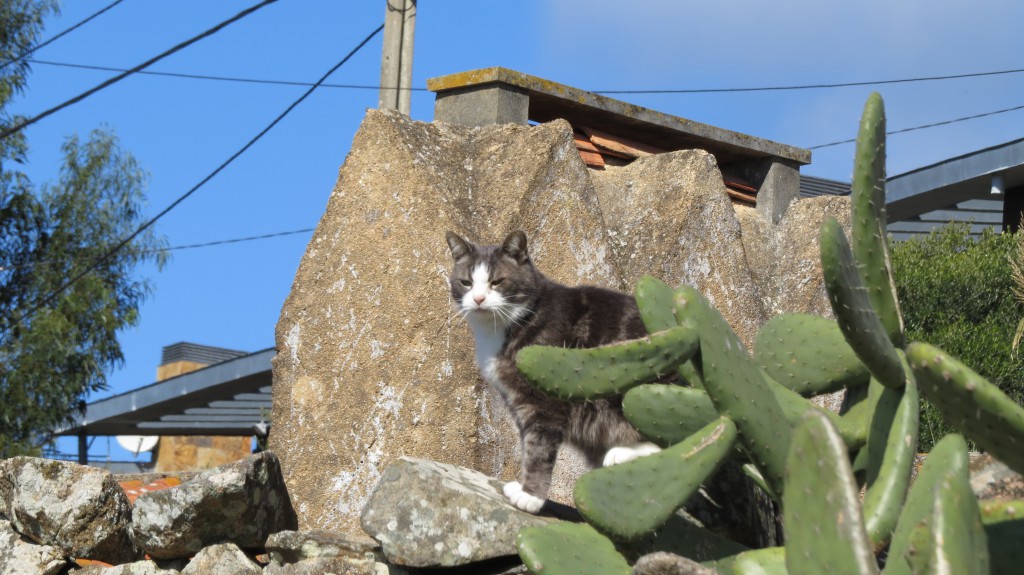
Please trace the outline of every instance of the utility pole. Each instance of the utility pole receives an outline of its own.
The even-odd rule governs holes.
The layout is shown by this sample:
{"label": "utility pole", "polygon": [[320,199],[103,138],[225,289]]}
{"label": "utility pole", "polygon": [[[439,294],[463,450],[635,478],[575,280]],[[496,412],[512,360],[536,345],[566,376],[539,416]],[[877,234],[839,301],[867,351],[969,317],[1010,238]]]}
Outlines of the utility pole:
{"label": "utility pole", "polygon": [[379,102],[379,109],[395,109],[406,115],[410,115],[411,105],[412,66],[416,8],[416,0],[386,0],[386,12],[384,32]]}

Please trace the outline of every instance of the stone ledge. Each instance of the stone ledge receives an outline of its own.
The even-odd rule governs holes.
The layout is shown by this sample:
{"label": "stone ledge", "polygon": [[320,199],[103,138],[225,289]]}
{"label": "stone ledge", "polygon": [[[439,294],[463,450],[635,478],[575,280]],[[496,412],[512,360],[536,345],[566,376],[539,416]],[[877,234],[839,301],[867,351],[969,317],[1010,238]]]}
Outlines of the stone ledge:
{"label": "stone ledge", "polygon": [[506,121],[526,124],[528,120],[544,123],[561,117],[574,125],[589,125],[619,136],[627,137],[669,150],[696,148],[704,149],[715,155],[720,164],[760,158],[774,158],[802,165],[811,163],[811,151],[651,110],[601,95],[501,67],[492,67],[427,79],[427,89],[437,93],[435,119],[448,122],[454,121],[445,110],[447,99],[497,88],[508,95],[520,94],[528,100],[528,106],[516,105],[516,118],[498,113],[498,117]]}

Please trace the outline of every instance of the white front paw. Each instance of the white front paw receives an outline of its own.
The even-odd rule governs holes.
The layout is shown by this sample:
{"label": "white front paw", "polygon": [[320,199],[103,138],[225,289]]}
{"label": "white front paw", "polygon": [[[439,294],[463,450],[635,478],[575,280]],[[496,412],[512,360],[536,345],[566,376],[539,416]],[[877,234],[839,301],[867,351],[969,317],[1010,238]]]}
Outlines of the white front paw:
{"label": "white front paw", "polygon": [[606,454],[603,461],[603,466],[607,467],[618,464],[627,462],[637,458],[649,455],[661,451],[661,448],[652,443],[641,443],[632,446],[611,448]]}
{"label": "white front paw", "polygon": [[503,490],[512,505],[519,509],[532,514],[538,513],[543,506],[545,500],[541,498],[534,496],[524,491],[521,484],[517,481],[505,483]]}

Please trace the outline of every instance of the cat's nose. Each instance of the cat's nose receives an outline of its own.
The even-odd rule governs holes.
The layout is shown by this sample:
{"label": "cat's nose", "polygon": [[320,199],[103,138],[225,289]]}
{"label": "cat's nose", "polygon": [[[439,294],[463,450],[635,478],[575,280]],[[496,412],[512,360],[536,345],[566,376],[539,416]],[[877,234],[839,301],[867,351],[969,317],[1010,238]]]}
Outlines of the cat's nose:
{"label": "cat's nose", "polygon": [[473,298],[474,301],[478,306],[482,304],[486,297],[485,295],[474,295]]}

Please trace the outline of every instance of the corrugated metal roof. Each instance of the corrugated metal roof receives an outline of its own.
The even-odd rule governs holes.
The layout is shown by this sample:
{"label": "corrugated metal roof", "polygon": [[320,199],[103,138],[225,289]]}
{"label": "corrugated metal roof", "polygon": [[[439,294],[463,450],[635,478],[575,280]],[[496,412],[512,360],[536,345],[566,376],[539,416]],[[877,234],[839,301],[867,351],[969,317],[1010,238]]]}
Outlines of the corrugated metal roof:
{"label": "corrugated metal roof", "polygon": [[799,189],[800,197],[813,197],[825,195],[851,195],[851,184],[848,182],[843,182],[801,174]]}
{"label": "corrugated metal roof", "polygon": [[261,435],[265,433],[271,407],[271,361],[276,353],[274,348],[241,356],[108,398],[88,403],[84,414],[78,414],[72,424],[56,432],[57,436],[83,433],[90,435]]}
{"label": "corrugated metal roof", "polygon": [[218,363],[246,355],[246,352],[186,342],[180,342],[163,347],[161,365],[182,361],[187,361],[209,365]]}

